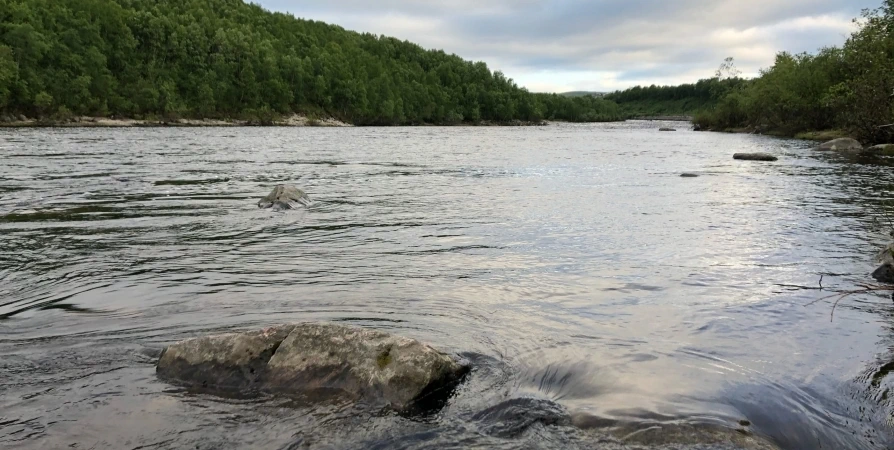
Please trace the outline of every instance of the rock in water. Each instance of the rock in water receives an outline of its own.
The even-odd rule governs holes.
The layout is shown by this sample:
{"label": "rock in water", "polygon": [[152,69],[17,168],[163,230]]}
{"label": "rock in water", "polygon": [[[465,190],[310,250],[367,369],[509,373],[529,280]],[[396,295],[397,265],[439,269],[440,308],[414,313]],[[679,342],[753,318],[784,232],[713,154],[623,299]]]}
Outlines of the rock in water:
{"label": "rock in water", "polygon": [[870,275],[879,282],[894,284],[894,244],[890,244],[878,254],[877,260],[882,264]]}
{"label": "rock in water", "polygon": [[768,161],[776,161],[779,159],[777,157],[770,154],[764,153],[737,153],[733,155],[733,159],[740,160]]}
{"label": "rock in water", "polygon": [[884,283],[894,284],[894,265],[888,263],[884,263],[870,275],[879,282]]}
{"label": "rock in water", "polygon": [[667,132],[671,132],[676,131],[676,129],[664,127],[660,128],[659,127],[659,131]]}
{"label": "rock in water", "polygon": [[815,150],[824,151],[861,151],[863,148],[861,143],[851,138],[841,138],[826,142],[815,148]]}
{"label": "rock in water", "polygon": [[894,156],[894,144],[880,144],[882,145],[877,145],[864,149],[865,154],[866,153],[875,155]]}
{"label": "rock in water", "polygon": [[258,208],[272,208],[275,210],[291,209],[297,207],[298,205],[309,206],[312,202],[308,195],[303,191],[291,185],[277,185],[270,194],[259,201]]}
{"label": "rock in water", "polygon": [[207,336],[188,340],[169,346],[163,351],[157,366],[158,376],[191,386],[229,391],[250,391],[262,388],[262,376],[270,359],[282,342],[292,330],[294,326],[279,326],[260,331]]}
{"label": "rock in water", "polygon": [[163,378],[194,387],[230,392],[263,391],[307,396],[311,398],[327,397],[334,393],[376,404],[388,405],[399,412],[423,412],[442,407],[469,370],[468,365],[459,363],[452,357],[418,341],[374,330],[327,323],[307,323],[278,326],[261,331],[195,338],[172,345],[163,352],[156,371]]}
{"label": "rock in water", "polygon": [[881,263],[886,264],[894,265],[894,243],[887,245],[887,247],[881,251],[877,257],[877,261]]}
{"label": "rock in water", "polygon": [[684,178],[692,178],[699,177],[699,175],[694,173],[682,173],[680,176]]}
{"label": "rock in water", "polygon": [[548,426],[567,426],[572,424],[571,415],[560,405],[547,399],[525,398],[516,398],[508,400],[479,412],[474,415],[472,419],[481,423],[483,432],[489,435],[505,438],[512,438],[520,436],[531,427],[539,423]]}

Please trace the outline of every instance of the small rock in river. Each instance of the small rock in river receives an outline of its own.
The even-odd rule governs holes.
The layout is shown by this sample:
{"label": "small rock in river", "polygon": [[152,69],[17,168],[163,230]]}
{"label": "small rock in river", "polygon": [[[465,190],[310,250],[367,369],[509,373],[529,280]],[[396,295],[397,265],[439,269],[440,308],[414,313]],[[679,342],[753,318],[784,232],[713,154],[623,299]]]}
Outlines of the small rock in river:
{"label": "small rock in river", "polygon": [[165,349],[157,364],[157,373],[163,378],[191,386],[225,393],[267,391],[324,399],[339,394],[373,403],[385,404],[400,412],[425,412],[440,408],[469,370],[468,365],[458,362],[452,357],[418,341],[375,330],[327,323],[306,323],[294,325],[283,325],[260,331],[201,337],[174,344]]}
{"label": "small rock in river", "polygon": [[683,173],[679,176],[686,178],[692,178],[699,177],[699,175],[694,173]]}
{"label": "small rock in river", "polygon": [[884,283],[889,283],[894,284],[894,265],[889,263],[885,263],[879,267],[873,272],[871,276],[879,282]]}
{"label": "small rock in river", "polygon": [[678,130],[671,128],[663,127],[658,129],[660,130],[658,131],[667,132],[673,132]]}
{"label": "small rock in river", "polygon": [[776,161],[779,159],[777,157],[767,153],[737,153],[733,155],[733,159],[740,160],[767,161]]}
{"label": "small rock in river", "polygon": [[276,210],[291,209],[297,207],[298,205],[309,206],[312,202],[308,195],[303,191],[291,185],[277,185],[270,194],[258,201],[258,208],[272,208]]}

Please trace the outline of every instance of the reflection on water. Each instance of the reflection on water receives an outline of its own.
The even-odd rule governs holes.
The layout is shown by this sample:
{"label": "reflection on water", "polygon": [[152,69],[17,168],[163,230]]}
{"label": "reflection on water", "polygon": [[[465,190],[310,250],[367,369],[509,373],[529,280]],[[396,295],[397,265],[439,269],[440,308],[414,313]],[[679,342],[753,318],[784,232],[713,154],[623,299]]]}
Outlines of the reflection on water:
{"label": "reflection on water", "polygon": [[[13,130],[0,131],[0,396],[0,445],[31,448],[410,448],[488,446],[508,448],[619,448],[618,435],[650,436],[642,428],[698,426],[737,429],[767,438],[784,448],[885,448],[891,444],[887,422],[892,304],[885,296],[850,297],[829,323],[829,303],[803,306],[824,294],[815,288],[822,274],[826,288],[848,288],[867,279],[876,249],[886,240],[886,220],[880,206],[894,183],[890,161],[810,152],[806,143],[753,136],[685,132],[657,133],[658,123],[631,123],[527,128],[252,129]],[[420,422],[366,410],[360,405],[295,406],[282,399],[231,400],[190,394],[156,380],[153,361],[164,344],[197,334],[307,320],[345,321],[419,338],[472,360],[476,370],[437,418]],[[282,182],[296,183],[317,202],[309,209],[278,213],[255,208],[257,199]],[[733,161],[732,152],[766,150],[782,157],[776,164]],[[680,179],[681,172],[699,172],[700,178]]]}

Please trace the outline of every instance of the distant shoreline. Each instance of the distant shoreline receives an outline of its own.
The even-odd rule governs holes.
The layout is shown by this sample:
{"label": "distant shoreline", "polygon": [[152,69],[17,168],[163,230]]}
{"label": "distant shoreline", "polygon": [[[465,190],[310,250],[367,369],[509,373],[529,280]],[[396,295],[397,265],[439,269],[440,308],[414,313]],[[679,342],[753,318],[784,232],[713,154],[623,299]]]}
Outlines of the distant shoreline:
{"label": "distant shoreline", "polygon": [[660,115],[658,116],[643,116],[635,117],[631,120],[661,121],[671,121],[688,122],[692,122],[693,118],[692,116],[682,115]]}
{"label": "distant shoreline", "polygon": [[0,128],[114,128],[163,127],[233,127],[256,126],[305,127],[352,127],[353,125],[331,118],[317,119],[295,114],[286,118],[273,120],[267,123],[245,120],[195,119],[146,119],[116,118],[81,116],[68,120],[51,120],[27,118],[20,117],[13,120],[0,121]]}
{"label": "distant shoreline", "polygon": [[[66,120],[39,119],[27,118],[22,117],[4,120],[0,119],[0,129],[5,128],[150,128],[173,127],[177,128],[204,127],[353,127],[363,127],[363,125],[355,125],[332,118],[316,119],[297,114],[290,117],[263,122],[250,120],[218,119],[143,119],[82,116]],[[553,121],[529,121],[513,120],[504,122],[484,121],[469,123],[445,124],[427,124],[405,125],[417,127],[438,126],[548,126]],[[385,125],[389,127],[394,125]]]}

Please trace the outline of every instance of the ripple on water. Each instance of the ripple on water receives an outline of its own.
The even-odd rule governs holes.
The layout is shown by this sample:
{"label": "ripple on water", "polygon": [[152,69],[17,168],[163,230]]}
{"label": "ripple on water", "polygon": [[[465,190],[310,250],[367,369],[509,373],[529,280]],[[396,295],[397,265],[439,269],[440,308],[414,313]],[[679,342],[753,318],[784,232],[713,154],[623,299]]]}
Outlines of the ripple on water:
{"label": "ripple on water", "polygon": [[[594,125],[561,124],[543,128],[279,129],[78,129],[0,131],[0,147],[12,149],[0,169],[0,374],[0,445],[21,448],[152,448],[593,448],[621,449],[632,443],[691,445],[724,442],[758,449],[747,440],[762,435],[784,448],[886,448],[891,364],[885,358],[891,307],[887,297],[856,297],[842,303],[829,323],[831,302],[810,303],[829,293],[815,288],[821,274],[825,289],[848,289],[866,280],[877,247],[888,239],[882,203],[894,176],[889,161],[812,153],[804,142],[755,136],[690,132],[658,134],[652,122]],[[153,365],[162,346],[185,337],[306,320],[343,322],[382,329],[431,342],[472,362],[473,372],[448,405],[433,418],[413,420],[350,404],[307,405],[290,398],[224,399],[179,390],[156,379]],[[318,202],[311,208],[279,213],[257,209],[256,201],[278,183],[297,183]],[[772,151],[785,157],[779,165],[742,165],[730,159],[738,151]],[[696,183],[676,176],[684,171],[702,174]]]}

